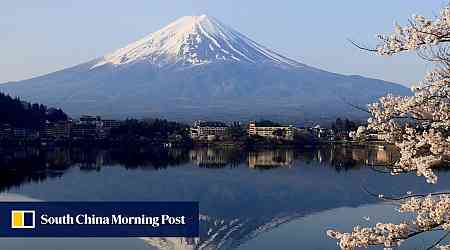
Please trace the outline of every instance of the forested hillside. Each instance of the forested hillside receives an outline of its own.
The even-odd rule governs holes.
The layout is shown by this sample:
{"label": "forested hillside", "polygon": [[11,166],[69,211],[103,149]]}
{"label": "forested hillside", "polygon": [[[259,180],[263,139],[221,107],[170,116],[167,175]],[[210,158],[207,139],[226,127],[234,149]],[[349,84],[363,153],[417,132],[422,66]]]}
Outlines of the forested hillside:
{"label": "forested hillside", "polygon": [[54,122],[68,119],[68,117],[61,109],[49,108],[42,104],[25,102],[17,98],[12,98],[11,96],[1,93],[0,94],[0,124],[9,124],[14,127],[21,128],[38,128],[47,120]]}

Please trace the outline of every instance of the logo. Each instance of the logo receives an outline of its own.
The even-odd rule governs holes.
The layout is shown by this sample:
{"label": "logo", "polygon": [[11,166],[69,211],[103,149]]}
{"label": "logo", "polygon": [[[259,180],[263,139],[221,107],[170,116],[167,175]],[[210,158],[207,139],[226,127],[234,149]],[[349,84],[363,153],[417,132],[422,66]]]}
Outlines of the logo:
{"label": "logo", "polygon": [[199,234],[199,202],[193,202],[0,202],[0,238],[17,238],[36,237],[55,238],[62,237],[66,238],[101,237],[112,237],[116,238],[127,237],[180,237],[197,238]]}
{"label": "logo", "polygon": [[35,227],[35,211],[29,210],[25,211],[21,210],[13,210],[11,213],[11,228],[14,229],[34,229]]}

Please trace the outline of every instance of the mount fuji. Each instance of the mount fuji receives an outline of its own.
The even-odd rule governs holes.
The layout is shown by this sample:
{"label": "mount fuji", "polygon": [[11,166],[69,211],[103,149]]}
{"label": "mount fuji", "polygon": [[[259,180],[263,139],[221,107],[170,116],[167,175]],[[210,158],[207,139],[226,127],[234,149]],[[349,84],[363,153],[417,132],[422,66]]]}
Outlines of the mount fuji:
{"label": "mount fuji", "polygon": [[328,72],[303,64],[279,54],[254,41],[212,17],[204,15],[182,17],[162,29],[105,56],[70,68],[27,80],[0,84],[0,91],[31,101],[36,101],[61,108],[71,115],[94,114],[112,117],[163,117],[171,119],[191,120],[196,119],[219,119],[228,120],[268,118],[278,120],[298,121],[324,119],[332,119],[338,116],[359,117],[366,116],[348,104],[363,106],[388,93],[404,95],[411,94],[408,89],[400,85],[384,81],[356,76],[349,76]]}

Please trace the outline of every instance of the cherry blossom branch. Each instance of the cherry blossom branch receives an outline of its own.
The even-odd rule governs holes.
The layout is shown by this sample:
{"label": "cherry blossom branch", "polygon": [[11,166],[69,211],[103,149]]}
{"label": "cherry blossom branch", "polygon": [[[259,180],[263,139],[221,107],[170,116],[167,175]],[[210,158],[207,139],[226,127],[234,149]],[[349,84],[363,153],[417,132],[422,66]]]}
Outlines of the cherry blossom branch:
{"label": "cherry blossom branch", "polygon": [[371,52],[378,52],[378,50],[376,49],[371,49],[363,46],[350,39],[347,39],[347,41],[348,41],[353,45],[359,49]]}
{"label": "cherry blossom branch", "polygon": [[392,196],[386,196],[383,194],[378,194],[371,191],[366,188],[367,187],[362,186],[362,189],[367,193],[372,196],[377,197],[380,199],[387,201],[399,201],[408,199],[413,198],[421,197],[421,198],[429,196],[448,195],[450,195],[450,191],[440,192],[436,192],[424,194],[410,194],[403,196],[396,197]]}
{"label": "cherry blossom branch", "polygon": [[[400,157],[393,165],[383,166],[394,175],[402,173],[415,172],[419,176],[423,176],[428,183],[437,183],[437,176],[433,171],[443,166],[448,166],[450,161],[450,5],[443,9],[435,19],[428,19],[422,16],[415,16],[409,21],[409,25],[403,27],[397,24],[393,33],[389,35],[378,35],[380,43],[374,49],[365,47],[349,39],[353,45],[360,49],[388,56],[405,51],[416,51],[422,59],[436,63],[438,67],[427,74],[420,86],[412,88],[413,95],[404,97],[390,95],[380,98],[379,102],[369,105],[368,112],[372,115],[369,119],[367,128],[386,135],[386,142],[394,145],[399,149]],[[416,214],[414,219],[397,224],[389,223],[378,223],[373,227],[364,228],[357,226],[350,233],[343,233],[333,230],[326,231],[329,236],[337,240],[341,249],[353,250],[359,247],[366,247],[383,244],[386,250],[398,246],[401,242],[417,235],[432,231],[442,230],[449,231],[428,248],[438,247],[442,250],[450,250],[450,245],[444,246],[438,246],[449,234],[450,226],[450,192],[437,192],[426,194],[416,194],[408,193],[403,196],[393,197],[375,193],[362,186],[365,192],[380,199],[397,203],[401,213]],[[356,135],[368,130],[358,128]],[[376,169],[372,166],[375,171],[385,172]]]}
{"label": "cherry blossom branch", "polygon": [[345,97],[340,97],[341,100],[346,104],[356,109],[370,114],[371,112],[367,109],[356,105],[351,103],[344,98]]}

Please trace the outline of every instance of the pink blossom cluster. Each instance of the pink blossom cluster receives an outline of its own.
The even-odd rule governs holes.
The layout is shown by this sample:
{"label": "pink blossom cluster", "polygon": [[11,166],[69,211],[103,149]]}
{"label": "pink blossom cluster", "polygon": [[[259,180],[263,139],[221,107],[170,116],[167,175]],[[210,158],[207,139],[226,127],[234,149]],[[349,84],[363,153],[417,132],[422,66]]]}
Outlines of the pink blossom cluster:
{"label": "pink blossom cluster", "polygon": [[449,41],[450,33],[450,7],[445,7],[437,18],[433,20],[420,15],[414,15],[410,21],[410,25],[403,27],[395,23],[395,32],[389,35],[380,35],[377,37],[383,41],[382,45],[378,46],[377,50],[380,55],[391,55],[401,51],[418,49],[425,45],[435,45],[441,42]]}
{"label": "pink blossom cluster", "polygon": [[[412,197],[400,204],[399,212],[414,214],[415,218],[412,220],[402,222],[398,224],[388,223],[377,223],[375,227],[355,227],[351,233],[343,233],[333,230],[328,230],[327,235],[332,238],[337,239],[340,248],[346,250],[351,250],[359,248],[366,248],[373,245],[383,245],[385,249],[391,249],[399,245],[410,237],[419,234],[434,230],[450,230],[450,197],[447,195],[437,195],[435,196],[429,195],[425,197]],[[444,245],[440,245],[440,249],[448,249],[449,246]]]}
{"label": "pink blossom cluster", "polygon": [[[437,183],[437,177],[434,171],[438,167],[450,165],[450,50],[448,46],[450,39],[450,6],[446,6],[436,19],[428,19],[422,16],[415,16],[405,28],[396,23],[394,32],[387,36],[380,35],[381,44],[375,50],[381,55],[391,55],[404,51],[427,51],[430,56],[429,60],[438,65],[435,69],[427,74],[422,82],[416,87],[412,87],[413,96],[394,96],[390,95],[380,98],[379,102],[368,105],[371,116],[368,120],[368,129],[384,134],[387,142],[395,144],[400,153],[400,158],[391,168],[391,173],[395,175],[406,172],[414,172],[419,176],[423,176],[428,183]],[[349,250],[377,245],[383,245],[387,250],[397,246],[402,242],[415,235],[437,230],[450,232],[450,196],[442,194],[425,196],[421,195],[415,196],[409,193],[407,197],[400,202],[399,212],[415,215],[413,219],[396,224],[388,223],[379,223],[372,227],[364,228],[357,226],[349,233],[342,233],[332,229],[327,232],[328,236],[337,240],[340,248]],[[431,246],[443,250],[450,250],[450,245],[442,245],[438,244]],[[386,199],[382,194],[379,198]]]}

